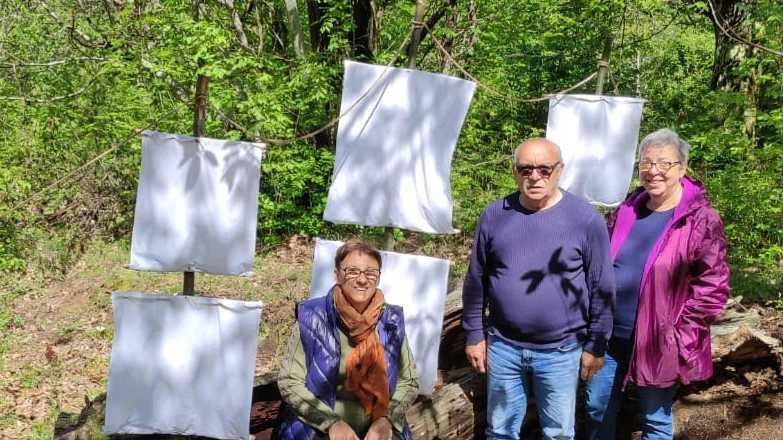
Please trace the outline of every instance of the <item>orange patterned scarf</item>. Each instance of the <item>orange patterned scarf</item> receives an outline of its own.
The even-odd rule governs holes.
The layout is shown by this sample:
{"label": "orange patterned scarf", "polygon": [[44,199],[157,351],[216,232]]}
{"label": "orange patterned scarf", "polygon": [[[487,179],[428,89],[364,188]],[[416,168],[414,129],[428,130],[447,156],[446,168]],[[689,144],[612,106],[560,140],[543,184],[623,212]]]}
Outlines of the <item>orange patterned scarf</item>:
{"label": "orange patterned scarf", "polygon": [[378,335],[375,330],[386,298],[378,288],[364,312],[360,313],[354,309],[338,284],[334,290],[335,305],[337,310],[342,328],[347,332],[354,349],[348,356],[346,360],[346,389],[356,396],[367,414],[371,414],[373,420],[387,416],[390,398],[388,377],[386,368],[385,353]]}

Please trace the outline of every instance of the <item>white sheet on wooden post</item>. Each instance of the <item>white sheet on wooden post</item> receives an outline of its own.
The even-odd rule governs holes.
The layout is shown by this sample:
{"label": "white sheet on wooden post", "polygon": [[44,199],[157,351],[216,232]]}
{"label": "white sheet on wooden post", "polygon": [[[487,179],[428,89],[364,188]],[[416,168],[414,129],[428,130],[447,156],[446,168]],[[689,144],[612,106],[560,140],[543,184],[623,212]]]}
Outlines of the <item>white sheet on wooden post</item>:
{"label": "white sheet on wooden post", "polygon": [[136,202],[131,248],[130,269],[170,272],[190,271],[232,275],[246,275],[251,273],[254,260],[260,168],[264,145],[246,142],[211,139],[146,131],[142,135],[142,162]]}
{"label": "white sheet on wooden post", "polygon": [[472,82],[439,74],[346,61],[341,106],[341,118],[337,132],[335,166],[323,219],[338,224],[358,224],[372,226],[393,226],[410,230],[433,233],[453,233],[450,176],[452,155],[476,85]]}
{"label": "white sheet on wooden post", "polygon": [[557,95],[550,98],[546,137],[561,147],[565,167],[560,183],[561,187],[595,204],[606,206],[615,206],[622,202],[628,191],[633,172],[644,99],[639,98],[590,95]]}
{"label": "white sheet on wooden post", "polygon": [[[382,261],[382,273],[379,286],[384,293],[388,303],[402,306],[404,311],[405,328],[410,347],[414,357],[420,384],[419,393],[425,395],[431,395],[437,379],[438,354],[443,322],[443,318],[447,289],[449,261],[425,256],[408,255],[385,251],[381,251]],[[334,265],[334,255],[343,242],[316,239],[310,297],[317,297],[326,295],[335,282]]]}
{"label": "white sheet on wooden post", "polygon": [[224,439],[248,439],[261,303],[188,296],[157,295],[132,292],[115,292],[112,297],[115,330],[110,362],[104,434],[144,434],[159,433],[205,436]]}

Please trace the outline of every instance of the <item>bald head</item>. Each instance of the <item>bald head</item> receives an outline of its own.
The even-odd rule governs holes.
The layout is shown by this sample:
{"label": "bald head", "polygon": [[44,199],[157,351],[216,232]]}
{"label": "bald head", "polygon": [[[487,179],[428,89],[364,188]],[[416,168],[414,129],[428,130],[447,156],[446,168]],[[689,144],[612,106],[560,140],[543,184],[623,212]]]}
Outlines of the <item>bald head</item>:
{"label": "bald head", "polygon": [[516,147],[513,154],[512,159],[514,163],[518,162],[519,155],[523,150],[532,149],[541,149],[546,150],[551,154],[557,155],[555,161],[562,162],[562,154],[558,145],[548,139],[542,138],[531,138],[526,140]]}

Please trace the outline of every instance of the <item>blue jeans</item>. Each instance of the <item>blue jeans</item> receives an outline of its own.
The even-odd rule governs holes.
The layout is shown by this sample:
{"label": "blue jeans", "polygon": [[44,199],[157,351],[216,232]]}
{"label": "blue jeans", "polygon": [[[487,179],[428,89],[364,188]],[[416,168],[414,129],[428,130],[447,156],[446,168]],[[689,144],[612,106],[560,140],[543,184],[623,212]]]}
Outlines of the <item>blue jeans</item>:
{"label": "blue jeans", "polygon": [[[588,381],[586,389],[586,407],[588,440],[615,440],[617,416],[626,393],[621,389],[628,367],[632,345],[632,341],[612,339],[606,354],[604,367],[592,378]],[[665,388],[647,387],[638,387],[640,409],[643,427],[641,440],[672,440],[674,427],[672,405],[677,389],[677,385]]]}
{"label": "blue jeans", "polygon": [[544,440],[565,440],[574,438],[575,405],[581,354],[581,344],[573,343],[561,348],[538,350],[526,349],[507,342],[490,334],[488,340],[487,419],[486,440],[503,439],[518,439],[531,391],[534,393],[538,406],[539,418]]}

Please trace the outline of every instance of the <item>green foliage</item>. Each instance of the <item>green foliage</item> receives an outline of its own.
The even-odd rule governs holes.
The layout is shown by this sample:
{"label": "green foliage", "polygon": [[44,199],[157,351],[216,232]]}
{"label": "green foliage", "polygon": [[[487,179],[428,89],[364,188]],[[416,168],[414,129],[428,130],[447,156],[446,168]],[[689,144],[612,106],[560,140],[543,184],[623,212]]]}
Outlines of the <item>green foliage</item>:
{"label": "green foliage", "polygon": [[[219,2],[200,2],[197,11],[189,0],[158,2],[46,2],[46,7],[14,0],[0,3],[0,49],[0,240],[0,272],[61,272],[71,264],[91,237],[124,238],[131,230],[141,147],[134,131],[143,128],[188,134],[192,129],[191,103],[197,74],[210,76],[206,136],[246,140],[287,139],[319,128],[338,115],[343,61],[356,53],[353,3],[334,0],[299,1],[305,54],[295,55],[283,2],[235,1],[247,43],[243,48],[229,8]],[[416,62],[419,69],[461,76],[461,66],[481,82],[463,127],[451,167],[455,226],[464,232],[456,240],[467,240],[484,205],[515,188],[509,165],[510,152],[525,137],[543,135],[548,103],[521,100],[565,89],[594,72],[606,37],[613,36],[611,70],[604,92],[647,97],[641,134],[666,126],[674,128],[693,144],[690,172],[704,181],[726,224],[735,273],[752,266],[767,274],[779,268],[783,244],[781,211],[783,154],[783,84],[780,58],[762,50],[733,51],[744,56],[725,66],[716,64],[715,31],[704,2],[645,0],[427,2],[426,21],[440,16],[420,45]],[[380,239],[381,229],[326,225],[321,219],[333,165],[335,127],[317,136],[286,145],[269,143],[263,164],[258,221],[259,245],[279,244],[289,234],[323,235],[358,234]],[[397,65],[406,65],[405,53],[395,52],[410,31],[415,2],[395,0],[376,2],[376,24],[372,32],[374,63],[386,63],[399,54]],[[783,6],[775,0],[739,2],[754,41],[779,52],[783,46]],[[115,151],[51,189],[47,186],[114,145]],[[713,87],[716,71],[730,79],[728,88]],[[450,48],[451,59],[442,54],[433,38]],[[750,115],[755,115],[755,133],[745,134]],[[573,92],[594,93],[594,84],[586,84]],[[440,242],[433,237],[419,244]]]}
{"label": "green foliage", "polygon": [[321,230],[323,223],[321,218],[325,205],[334,156],[329,150],[317,149],[305,144],[296,144],[284,149],[271,148],[262,164],[262,190],[259,207],[259,235],[264,244],[272,244],[280,241],[282,235],[300,234],[309,235],[317,235]]}

